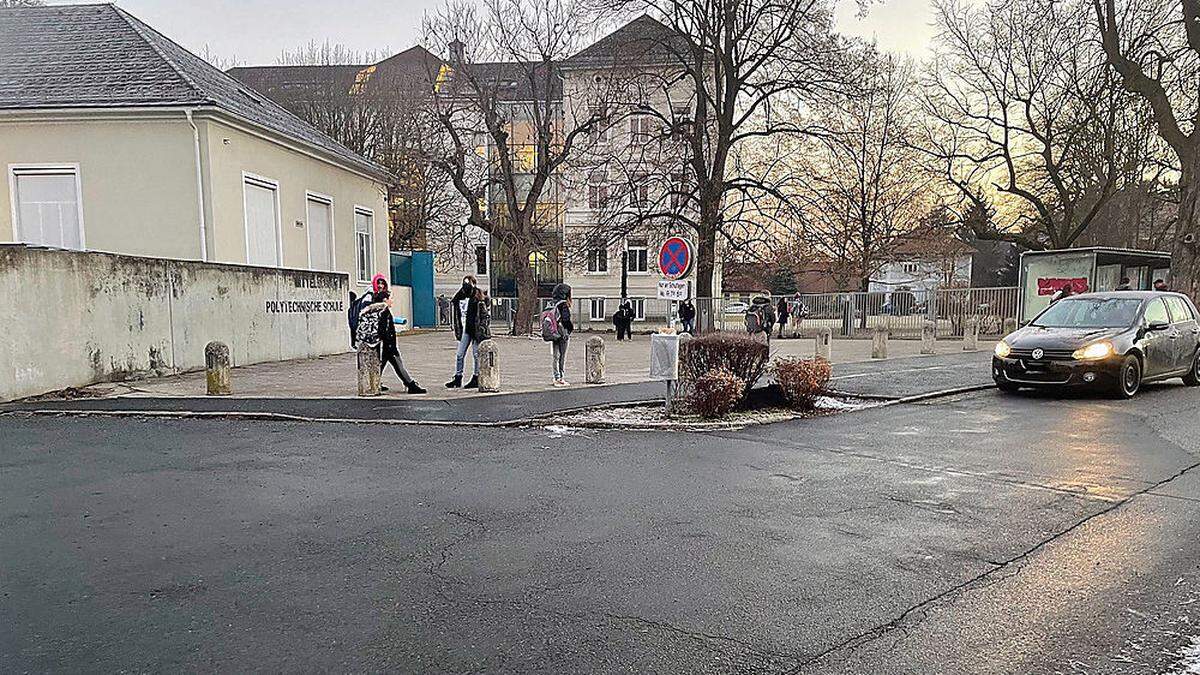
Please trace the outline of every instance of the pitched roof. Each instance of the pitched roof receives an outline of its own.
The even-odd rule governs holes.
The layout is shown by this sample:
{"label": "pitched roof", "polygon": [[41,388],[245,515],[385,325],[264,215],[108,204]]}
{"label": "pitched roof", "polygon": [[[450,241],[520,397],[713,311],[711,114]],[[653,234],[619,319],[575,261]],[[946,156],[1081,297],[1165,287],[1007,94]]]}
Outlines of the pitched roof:
{"label": "pitched roof", "polygon": [[566,66],[585,67],[615,66],[626,63],[647,64],[679,64],[682,57],[690,52],[689,42],[683,35],[650,16],[643,14],[585,48],[566,60]]}
{"label": "pitched roof", "polygon": [[299,142],[338,162],[381,179],[391,175],[385,168],[362,157],[328,137],[266,97],[260,95],[114,5],[102,4],[0,9],[0,109],[204,106],[218,108],[250,123]]}

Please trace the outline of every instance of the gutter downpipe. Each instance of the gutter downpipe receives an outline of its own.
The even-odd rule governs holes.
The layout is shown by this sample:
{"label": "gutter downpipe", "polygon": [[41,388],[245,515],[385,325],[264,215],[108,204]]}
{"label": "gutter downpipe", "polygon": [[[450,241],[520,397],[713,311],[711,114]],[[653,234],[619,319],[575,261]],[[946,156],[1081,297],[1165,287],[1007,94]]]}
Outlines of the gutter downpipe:
{"label": "gutter downpipe", "polygon": [[205,203],[202,170],[201,148],[198,128],[193,119],[193,111],[185,108],[184,113],[188,123],[192,130],[194,145],[195,168],[197,185],[201,261],[207,261],[207,227],[204,203]]}

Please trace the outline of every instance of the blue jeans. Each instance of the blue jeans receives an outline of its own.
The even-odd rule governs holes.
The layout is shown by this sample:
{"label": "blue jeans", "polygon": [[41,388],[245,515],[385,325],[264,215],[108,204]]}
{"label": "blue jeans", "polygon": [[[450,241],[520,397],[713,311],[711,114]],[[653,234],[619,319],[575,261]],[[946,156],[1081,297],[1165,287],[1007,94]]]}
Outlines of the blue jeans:
{"label": "blue jeans", "polygon": [[552,342],[552,364],[554,380],[559,381],[564,379],[565,359],[569,340],[569,336],[563,336],[560,340]]}
{"label": "blue jeans", "polygon": [[695,327],[695,319],[682,319],[682,331],[690,334],[694,333]]}
{"label": "blue jeans", "polygon": [[474,363],[474,374],[477,376],[479,372],[478,349],[479,343],[475,340],[464,330],[458,344],[456,356],[456,366],[455,377],[462,377],[464,370],[464,365],[466,353],[469,346],[472,351],[472,356]]}

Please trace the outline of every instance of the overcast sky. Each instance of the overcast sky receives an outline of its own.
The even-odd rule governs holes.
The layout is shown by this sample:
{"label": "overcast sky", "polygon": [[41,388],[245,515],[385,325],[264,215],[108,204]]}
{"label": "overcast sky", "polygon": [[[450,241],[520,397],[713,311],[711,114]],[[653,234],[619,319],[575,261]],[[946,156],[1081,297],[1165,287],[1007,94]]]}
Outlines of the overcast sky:
{"label": "overcast sky", "polygon": [[[416,43],[422,11],[442,5],[442,0],[239,0],[115,0],[117,4],[191,50],[201,54],[206,46],[221,58],[254,65],[274,63],[281,51],[306,44],[310,41],[342,43],[360,52],[385,49],[395,53]],[[918,56],[923,55],[931,35],[928,0],[883,0],[876,2],[867,18],[861,21],[855,18],[855,3],[842,0],[838,26],[844,32],[877,39],[882,48],[906,52]],[[50,0],[52,4],[68,4],[69,0]]]}

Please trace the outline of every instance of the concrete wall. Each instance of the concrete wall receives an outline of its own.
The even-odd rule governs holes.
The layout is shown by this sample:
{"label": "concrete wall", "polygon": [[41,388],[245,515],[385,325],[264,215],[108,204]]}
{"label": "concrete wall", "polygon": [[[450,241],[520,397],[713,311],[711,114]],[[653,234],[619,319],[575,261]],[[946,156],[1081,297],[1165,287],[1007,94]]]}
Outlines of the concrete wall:
{"label": "concrete wall", "polygon": [[282,240],[283,266],[303,270],[309,267],[306,201],[306,191],[333,196],[335,270],[349,274],[352,288],[369,287],[369,281],[360,284],[355,275],[354,206],[366,207],[374,213],[374,273],[389,274],[388,219],[385,188],[377,182],[217,120],[205,120],[201,127],[202,152],[207,170],[205,178],[210,207],[210,260],[237,263],[246,262],[246,237],[244,210],[243,171],[278,182]]}
{"label": "concrete wall", "polygon": [[0,400],[23,397],[74,386],[192,370],[203,366],[205,345],[213,339],[228,343],[235,366],[349,351],[346,311],[348,283],[345,275],[31,248],[19,245],[0,245],[0,314],[8,319],[0,337]]}
{"label": "concrete wall", "polygon": [[34,164],[67,164],[79,166],[85,245],[89,250],[190,259],[200,258],[199,214],[193,136],[181,112],[174,118],[162,115],[97,117],[85,119],[38,116],[0,120],[0,171],[5,172],[0,184],[0,242],[16,242],[8,174],[11,165]]}

